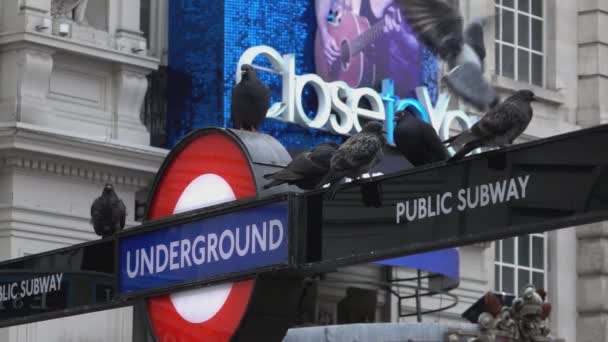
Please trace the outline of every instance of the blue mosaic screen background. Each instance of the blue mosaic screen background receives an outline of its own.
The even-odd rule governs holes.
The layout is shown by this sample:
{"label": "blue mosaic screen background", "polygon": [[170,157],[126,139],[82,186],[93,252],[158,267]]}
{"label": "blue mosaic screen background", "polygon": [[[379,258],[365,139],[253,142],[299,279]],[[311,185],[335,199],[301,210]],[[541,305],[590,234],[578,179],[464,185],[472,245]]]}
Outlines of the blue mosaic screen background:
{"label": "blue mosaic screen background", "polygon": [[[197,0],[171,0],[170,5],[168,82],[167,147],[171,148],[185,135],[195,129],[208,126],[231,127],[230,112],[230,94],[235,81],[236,65],[244,50],[257,45],[269,45],[282,54],[296,54],[296,71],[298,75],[315,72],[314,61],[314,40],[316,29],[314,2],[310,0],[215,0],[211,1]],[[342,141],[345,137],[318,130],[314,130],[273,120],[266,120],[261,130],[274,136],[288,149],[308,148],[326,140]],[[437,98],[438,70],[438,59],[425,48],[420,77],[422,85],[428,88],[433,101]],[[278,76],[267,73],[260,73],[260,78],[272,89],[274,102],[280,97],[281,80]],[[314,110],[316,98],[305,95],[305,108]],[[264,65],[262,57],[256,60],[256,64]]]}

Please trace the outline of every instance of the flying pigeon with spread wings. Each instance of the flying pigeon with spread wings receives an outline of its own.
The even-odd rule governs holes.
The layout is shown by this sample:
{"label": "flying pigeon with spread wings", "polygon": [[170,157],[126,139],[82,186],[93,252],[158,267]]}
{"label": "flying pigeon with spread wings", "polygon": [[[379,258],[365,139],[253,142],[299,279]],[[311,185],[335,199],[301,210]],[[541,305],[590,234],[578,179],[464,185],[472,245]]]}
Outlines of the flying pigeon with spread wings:
{"label": "flying pigeon with spread wings", "polygon": [[498,103],[498,96],[495,90],[483,76],[483,61],[485,57],[485,47],[483,41],[483,21],[479,20],[473,21],[465,30],[463,18],[458,10],[444,0],[395,0],[401,9],[402,13],[417,34],[420,40],[434,52],[438,54],[442,60],[446,61],[450,69],[444,80],[451,91],[476,108],[484,111]]}

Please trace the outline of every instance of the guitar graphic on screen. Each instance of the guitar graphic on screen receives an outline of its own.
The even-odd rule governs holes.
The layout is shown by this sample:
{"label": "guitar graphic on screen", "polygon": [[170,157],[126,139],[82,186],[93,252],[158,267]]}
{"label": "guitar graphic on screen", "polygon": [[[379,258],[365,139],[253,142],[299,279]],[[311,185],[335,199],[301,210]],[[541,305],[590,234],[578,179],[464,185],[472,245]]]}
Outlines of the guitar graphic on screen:
{"label": "guitar graphic on screen", "polygon": [[344,81],[351,87],[355,88],[362,84],[373,84],[376,80],[375,66],[365,55],[363,50],[371,44],[383,34],[383,28],[385,24],[384,17],[372,26],[370,26],[369,21],[365,17],[359,16],[348,11],[338,13],[334,13],[331,19],[328,19],[328,32],[338,45],[340,54],[333,63],[330,64],[324,54],[321,33],[317,28],[315,40],[315,59],[316,73],[320,75],[325,81],[330,82],[340,80]]}

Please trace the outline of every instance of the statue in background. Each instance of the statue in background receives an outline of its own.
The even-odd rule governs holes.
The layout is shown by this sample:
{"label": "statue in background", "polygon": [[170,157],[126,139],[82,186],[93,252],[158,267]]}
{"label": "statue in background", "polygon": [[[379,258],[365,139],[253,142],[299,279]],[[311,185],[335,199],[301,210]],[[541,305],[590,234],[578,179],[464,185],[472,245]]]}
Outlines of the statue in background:
{"label": "statue in background", "polygon": [[79,24],[87,24],[85,16],[86,9],[88,0],[52,0],[51,9],[51,14],[53,17],[64,18],[70,19]]}
{"label": "statue in background", "polygon": [[551,307],[550,303],[545,302],[546,294],[544,290],[535,288],[534,285],[528,285],[523,290],[520,296],[514,300],[511,306],[501,306],[500,302],[493,293],[487,293],[485,296],[485,303],[484,312],[480,314],[478,321],[480,332],[480,336],[471,340],[473,342],[546,342],[550,341],[549,336],[550,330],[547,325],[546,321],[551,311]]}

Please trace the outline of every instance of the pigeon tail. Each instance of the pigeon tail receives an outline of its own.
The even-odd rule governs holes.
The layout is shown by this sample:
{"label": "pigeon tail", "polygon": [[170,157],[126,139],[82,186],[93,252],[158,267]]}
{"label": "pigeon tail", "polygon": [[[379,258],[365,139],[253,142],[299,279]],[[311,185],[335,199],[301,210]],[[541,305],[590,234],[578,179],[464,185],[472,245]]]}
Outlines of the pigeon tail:
{"label": "pigeon tail", "polygon": [[334,198],[340,182],[339,181],[342,177],[335,174],[335,171],[330,170],[321,180],[317,185],[316,189],[321,189],[325,185],[329,183],[330,185],[326,193],[326,198],[330,200]]}
{"label": "pigeon tail", "polygon": [[335,197],[336,193],[339,188],[339,182],[333,182],[330,186],[325,195],[327,200],[333,200]]}
{"label": "pigeon tail", "polygon": [[280,180],[273,180],[273,181],[265,185],[264,185],[263,189],[268,189],[285,183],[284,181]]}
{"label": "pigeon tail", "polygon": [[465,156],[470,152],[476,149],[484,146],[484,140],[480,139],[474,141],[472,141],[468,143],[453,156],[451,157],[449,161],[456,161],[461,159]]}
{"label": "pigeon tail", "polygon": [[444,79],[449,89],[468,103],[480,110],[485,111],[489,106],[497,101],[497,93],[493,88],[483,77],[481,69],[478,65],[470,62],[466,62],[455,67],[444,77]]}
{"label": "pigeon tail", "polygon": [[450,147],[464,145],[470,142],[474,141],[479,138],[470,131],[465,131],[452,137],[444,141],[443,144],[447,144],[449,148]]}

